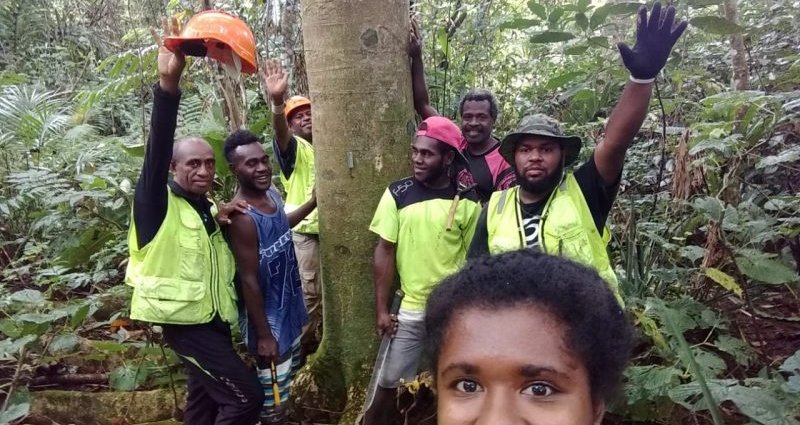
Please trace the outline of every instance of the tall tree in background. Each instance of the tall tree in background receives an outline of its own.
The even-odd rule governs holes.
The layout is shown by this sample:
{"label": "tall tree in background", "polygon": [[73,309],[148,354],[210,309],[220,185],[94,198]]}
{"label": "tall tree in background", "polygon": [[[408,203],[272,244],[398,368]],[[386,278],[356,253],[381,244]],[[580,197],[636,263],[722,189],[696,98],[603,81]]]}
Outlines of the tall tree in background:
{"label": "tall tree in background", "polygon": [[388,183],[408,173],[407,155],[414,128],[408,56],[406,52],[409,32],[409,0],[390,0],[378,2],[354,2],[346,0],[307,0],[302,3],[303,34],[312,109],[322,256],[324,319],[323,341],[306,374],[298,379],[299,404],[315,408],[346,412],[340,423],[352,423],[362,400],[374,357],[376,346],[371,266],[373,249],[376,239],[367,229],[380,196]]}

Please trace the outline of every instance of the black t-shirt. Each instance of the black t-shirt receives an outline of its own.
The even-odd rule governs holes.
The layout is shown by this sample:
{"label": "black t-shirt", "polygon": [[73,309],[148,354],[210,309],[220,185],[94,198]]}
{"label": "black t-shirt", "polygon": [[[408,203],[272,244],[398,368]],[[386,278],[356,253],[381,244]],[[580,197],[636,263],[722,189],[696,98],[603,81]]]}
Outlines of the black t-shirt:
{"label": "black t-shirt", "polygon": [[516,177],[513,169],[503,158],[499,151],[500,142],[494,139],[495,144],[491,149],[479,155],[475,155],[469,152],[469,149],[463,149],[463,155],[467,160],[471,174],[472,174],[477,185],[476,190],[481,202],[487,203],[493,192],[506,189],[516,185]]}
{"label": "black t-shirt", "polygon": [[143,247],[155,237],[167,213],[168,183],[174,194],[186,199],[199,214],[208,233],[213,233],[216,229],[216,223],[211,213],[211,202],[205,198],[196,198],[187,193],[173,181],[169,181],[169,168],[172,157],[173,143],[181,92],[174,94],[164,92],[157,83],[153,89],[154,101],[151,117],[151,130],[145,150],[145,157],[141,173],[135,189],[133,212],[133,219],[136,226],[138,247]]}
{"label": "black t-shirt", "polygon": [[[574,173],[575,178],[583,194],[598,230],[601,234],[616,195],[619,182],[619,176],[609,184],[605,183],[597,170],[593,155],[588,161],[576,169]],[[549,197],[549,194],[539,201],[531,204],[520,203],[521,209],[523,226],[525,231],[527,247],[532,248],[538,247],[539,228],[541,215]],[[489,253],[488,244],[487,209],[485,206],[479,218],[474,236],[467,257],[472,258]]]}
{"label": "black t-shirt", "polygon": [[273,150],[276,154],[276,158],[281,171],[286,179],[288,180],[293,172],[297,156],[297,141],[294,136],[291,136],[285,153],[281,151],[276,139],[273,139]]}

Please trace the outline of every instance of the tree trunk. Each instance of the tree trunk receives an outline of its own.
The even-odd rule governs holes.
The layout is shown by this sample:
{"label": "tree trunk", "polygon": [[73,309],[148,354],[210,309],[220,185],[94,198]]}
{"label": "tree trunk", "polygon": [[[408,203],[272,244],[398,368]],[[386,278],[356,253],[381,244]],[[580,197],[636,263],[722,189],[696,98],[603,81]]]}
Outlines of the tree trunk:
{"label": "tree trunk", "polygon": [[375,208],[388,183],[409,173],[408,153],[414,130],[409,64],[407,52],[409,0],[362,1],[342,0],[307,0],[302,3],[303,34],[313,118],[313,137],[316,159],[316,175],[320,223],[324,316],[323,340],[319,349],[295,384],[299,407],[343,413],[340,423],[352,424],[362,404],[377,345],[374,329],[374,296],[371,271],[375,236],[367,230]]}

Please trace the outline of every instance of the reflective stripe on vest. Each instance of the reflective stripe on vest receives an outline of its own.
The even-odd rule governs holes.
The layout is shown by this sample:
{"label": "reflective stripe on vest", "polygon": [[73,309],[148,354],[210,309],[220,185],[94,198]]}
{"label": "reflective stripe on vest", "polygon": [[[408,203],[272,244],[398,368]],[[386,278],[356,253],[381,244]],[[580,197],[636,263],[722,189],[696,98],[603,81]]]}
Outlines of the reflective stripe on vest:
{"label": "reflective stripe on vest", "polygon": [[[607,243],[599,233],[579,185],[573,174],[568,173],[560,185],[553,191],[544,208],[540,220],[539,245],[543,251],[549,254],[562,256],[593,268],[609,285],[619,302],[623,304],[618,288],[617,278],[610,263],[606,249]],[[493,193],[487,206],[488,251],[493,255],[500,253],[524,248],[526,239],[522,219],[519,197],[519,186]]]}
{"label": "reflective stripe on vest", "polygon": [[219,229],[209,236],[198,213],[187,201],[168,190],[168,203],[166,215],[154,239],[142,248],[138,248],[138,239],[133,218],[128,238],[130,256],[126,271],[125,282],[134,288],[131,303],[131,318],[154,323],[177,324],[195,324],[208,323],[217,312],[223,320],[235,326],[237,321],[236,293],[233,282],[234,269],[233,257]]}
{"label": "reflective stripe on vest", "polygon": [[[315,157],[313,145],[304,139],[298,136],[293,136],[297,142],[294,168],[288,180],[282,171],[280,174],[280,180],[286,193],[285,212],[289,213],[300,207],[311,198],[315,182]],[[315,208],[307,217],[295,226],[292,230],[299,233],[318,234],[318,212]]]}

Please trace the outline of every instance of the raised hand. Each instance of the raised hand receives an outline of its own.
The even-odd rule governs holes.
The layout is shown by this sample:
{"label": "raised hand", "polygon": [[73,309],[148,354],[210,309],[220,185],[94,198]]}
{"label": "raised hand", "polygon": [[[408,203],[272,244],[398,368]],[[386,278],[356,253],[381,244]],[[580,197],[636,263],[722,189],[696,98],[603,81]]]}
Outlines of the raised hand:
{"label": "raised hand", "polygon": [[664,66],[674,45],[686,29],[688,24],[685,20],[681,20],[676,26],[675,21],[676,9],[672,6],[668,7],[662,17],[661,3],[657,0],[652,7],[649,19],[648,19],[646,6],[642,6],[639,10],[635,46],[631,49],[626,43],[618,43],[618,48],[625,66],[630,72],[633,78],[644,80],[649,80],[655,78]]}
{"label": "raised hand", "polygon": [[288,77],[278,60],[268,60],[266,61],[262,61],[263,65],[260,71],[262,79],[263,86],[271,100],[273,104],[278,105],[283,103],[288,87]]}
{"label": "raised hand", "polygon": [[[168,92],[173,93],[177,92],[183,70],[185,66],[185,57],[183,53],[179,52],[173,52],[166,48],[162,38],[158,37],[155,31],[151,29],[151,33],[159,47],[157,63],[161,89]],[[162,21],[163,27],[163,37],[172,36],[178,36],[180,33],[180,27],[177,20],[174,16],[169,22],[165,17]]]}

